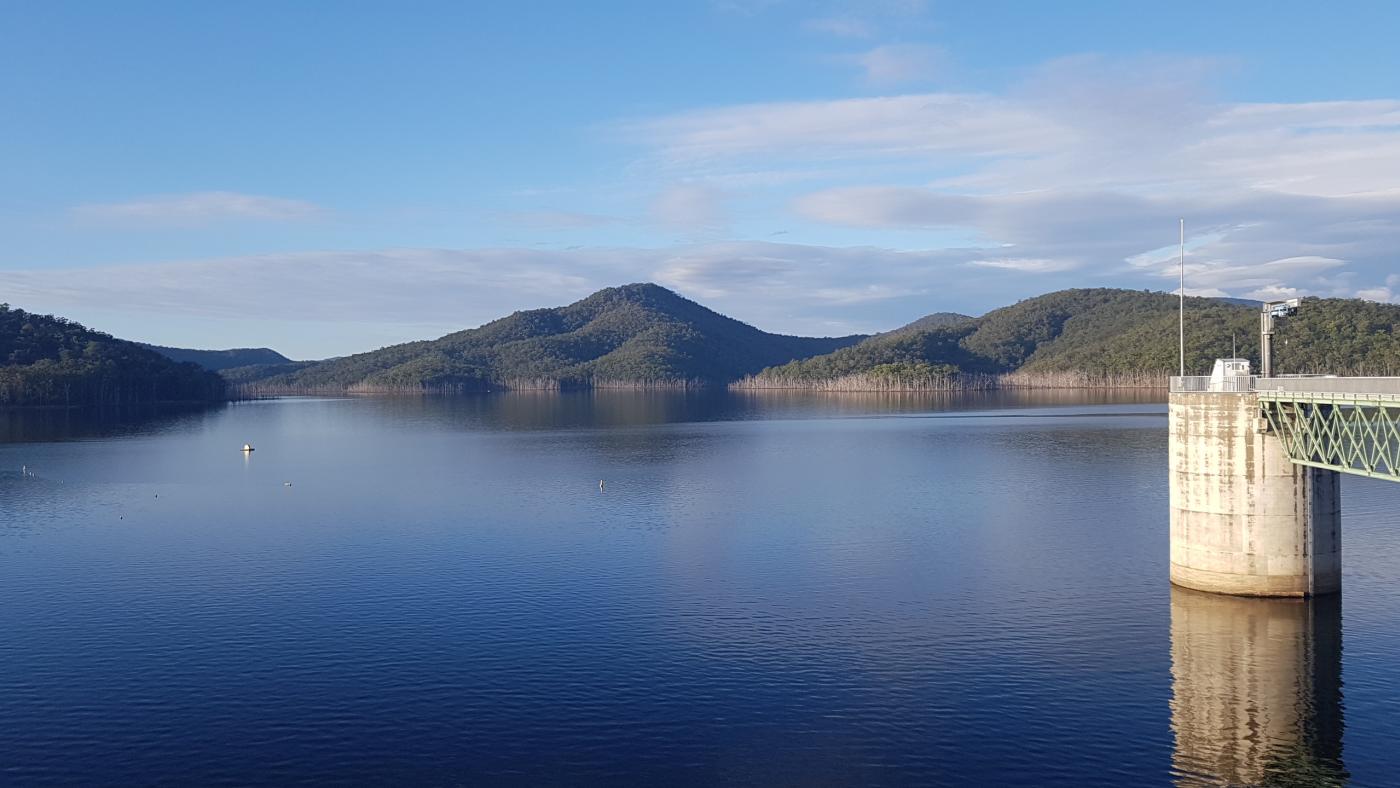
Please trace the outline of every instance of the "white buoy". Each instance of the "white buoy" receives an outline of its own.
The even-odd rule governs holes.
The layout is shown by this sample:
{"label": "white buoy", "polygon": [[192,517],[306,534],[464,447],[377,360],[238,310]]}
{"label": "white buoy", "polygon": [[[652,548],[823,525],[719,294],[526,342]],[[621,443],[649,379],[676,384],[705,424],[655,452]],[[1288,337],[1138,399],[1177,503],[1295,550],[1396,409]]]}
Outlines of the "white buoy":
{"label": "white buoy", "polygon": [[284,487],[290,487],[292,486],[292,482],[288,481],[284,481]]}
{"label": "white buoy", "polygon": [[603,480],[599,480],[599,487],[600,491],[605,489],[605,484]]}
{"label": "white buoy", "polygon": [[250,444],[245,443],[242,449],[243,453],[251,452],[255,450]]}

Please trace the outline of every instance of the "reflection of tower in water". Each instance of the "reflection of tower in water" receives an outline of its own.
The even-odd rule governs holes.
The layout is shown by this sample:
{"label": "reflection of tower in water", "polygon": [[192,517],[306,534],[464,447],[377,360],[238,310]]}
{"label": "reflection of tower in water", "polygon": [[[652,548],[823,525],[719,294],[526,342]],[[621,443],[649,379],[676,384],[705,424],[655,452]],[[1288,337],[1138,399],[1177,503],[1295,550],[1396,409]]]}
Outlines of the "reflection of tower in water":
{"label": "reflection of tower in water", "polygon": [[1347,776],[1342,766],[1341,633],[1340,594],[1307,599],[1254,599],[1171,588],[1172,724],[1176,741],[1173,767],[1179,785],[1239,785],[1318,786],[1341,785]]}

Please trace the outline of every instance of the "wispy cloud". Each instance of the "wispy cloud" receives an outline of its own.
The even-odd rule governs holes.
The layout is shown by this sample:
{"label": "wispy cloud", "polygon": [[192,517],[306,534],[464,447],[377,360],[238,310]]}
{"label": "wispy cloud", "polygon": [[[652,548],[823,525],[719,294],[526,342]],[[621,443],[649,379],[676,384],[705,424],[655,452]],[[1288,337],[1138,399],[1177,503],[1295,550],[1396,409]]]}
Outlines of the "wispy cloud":
{"label": "wispy cloud", "polygon": [[712,234],[723,230],[727,224],[728,218],[723,203],[723,195],[717,188],[701,183],[683,183],[670,186],[656,195],[651,204],[652,217],[662,226],[675,231],[696,235]]}
{"label": "wispy cloud", "polygon": [[1201,58],[1116,60],[1087,56],[1052,60],[1000,94],[941,92],[837,100],[738,105],[681,113],[633,124],[627,129],[675,169],[711,179],[754,171],[811,171],[817,163],[832,173],[845,163],[844,184],[812,189],[791,202],[797,216],[818,224],[867,230],[875,240],[888,231],[930,230],[979,240],[960,259],[967,269],[1077,274],[1065,284],[1107,281],[1167,285],[1170,265],[1142,262],[1173,239],[1177,217],[1185,217],[1194,240],[1188,262],[1213,287],[1234,294],[1289,287],[1314,294],[1382,296],[1400,236],[1400,99],[1250,105],[1220,101],[1211,82],[1231,64]]}
{"label": "wispy cloud", "polygon": [[306,201],[223,191],[208,191],[183,194],[152,196],[121,202],[86,204],[73,209],[74,217],[87,222],[134,226],[197,226],[228,220],[262,220],[281,221],[307,219],[324,213],[321,207]]}
{"label": "wispy cloud", "polygon": [[968,266],[1016,271],[1028,273],[1048,273],[1071,270],[1080,266],[1077,261],[1036,258],[1001,258],[997,259],[982,259],[972,260],[967,263]]}
{"label": "wispy cloud", "polygon": [[1400,303],[1400,273],[1386,277],[1385,285],[1361,290],[1356,293],[1356,297],[1385,303]]}
{"label": "wispy cloud", "polygon": [[510,212],[500,214],[501,219],[529,229],[545,231],[559,231],[589,229],[616,224],[623,221],[618,217],[583,212],[544,210],[540,211]]}
{"label": "wispy cloud", "polygon": [[866,20],[850,16],[832,16],[808,19],[804,21],[801,26],[806,32],[820,33],[849,38],[871,38],[875,33],[874,27]]}
{"label": "wispy cloud", "polygon": [[934,46],[919,44],[889,44],[879,46],[862,53],[840,58],[854,64],[862,70],[865,80],[871,85],[883,87],[912,82],[925,82],[939,77],[946,68],[947,58],[943,50]]}

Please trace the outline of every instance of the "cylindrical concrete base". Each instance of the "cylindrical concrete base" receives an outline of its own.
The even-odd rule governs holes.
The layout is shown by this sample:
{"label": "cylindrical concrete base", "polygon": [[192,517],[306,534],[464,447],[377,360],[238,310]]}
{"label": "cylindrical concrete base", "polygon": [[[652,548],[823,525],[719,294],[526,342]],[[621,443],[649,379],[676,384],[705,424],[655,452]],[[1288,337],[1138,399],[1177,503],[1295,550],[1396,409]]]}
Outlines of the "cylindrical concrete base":
{"label": "cylindrical concrete base", "polygon": [[1296,465],[1289,460],[1279,439],[1266,431],[1254,393],[1171,393],[1169,402],[1171,526],[1171,582],[1203,591],[1254,596],[1306,596],[1340,591],[1340,486],[1337,472]]}

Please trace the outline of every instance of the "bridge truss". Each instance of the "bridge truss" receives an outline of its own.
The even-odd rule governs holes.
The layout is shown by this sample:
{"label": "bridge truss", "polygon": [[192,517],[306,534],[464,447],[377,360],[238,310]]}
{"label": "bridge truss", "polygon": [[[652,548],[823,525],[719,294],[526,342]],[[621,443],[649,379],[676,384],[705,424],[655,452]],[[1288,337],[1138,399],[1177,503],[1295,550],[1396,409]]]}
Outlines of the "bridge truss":
{"label": "bridge truss", "polygon": [[1271,430],[1281,439],[1293,463],[1400,482],[1400,396],[1388,394],[1367,394],[1260,390],[1257,394],[1262,410]]}

